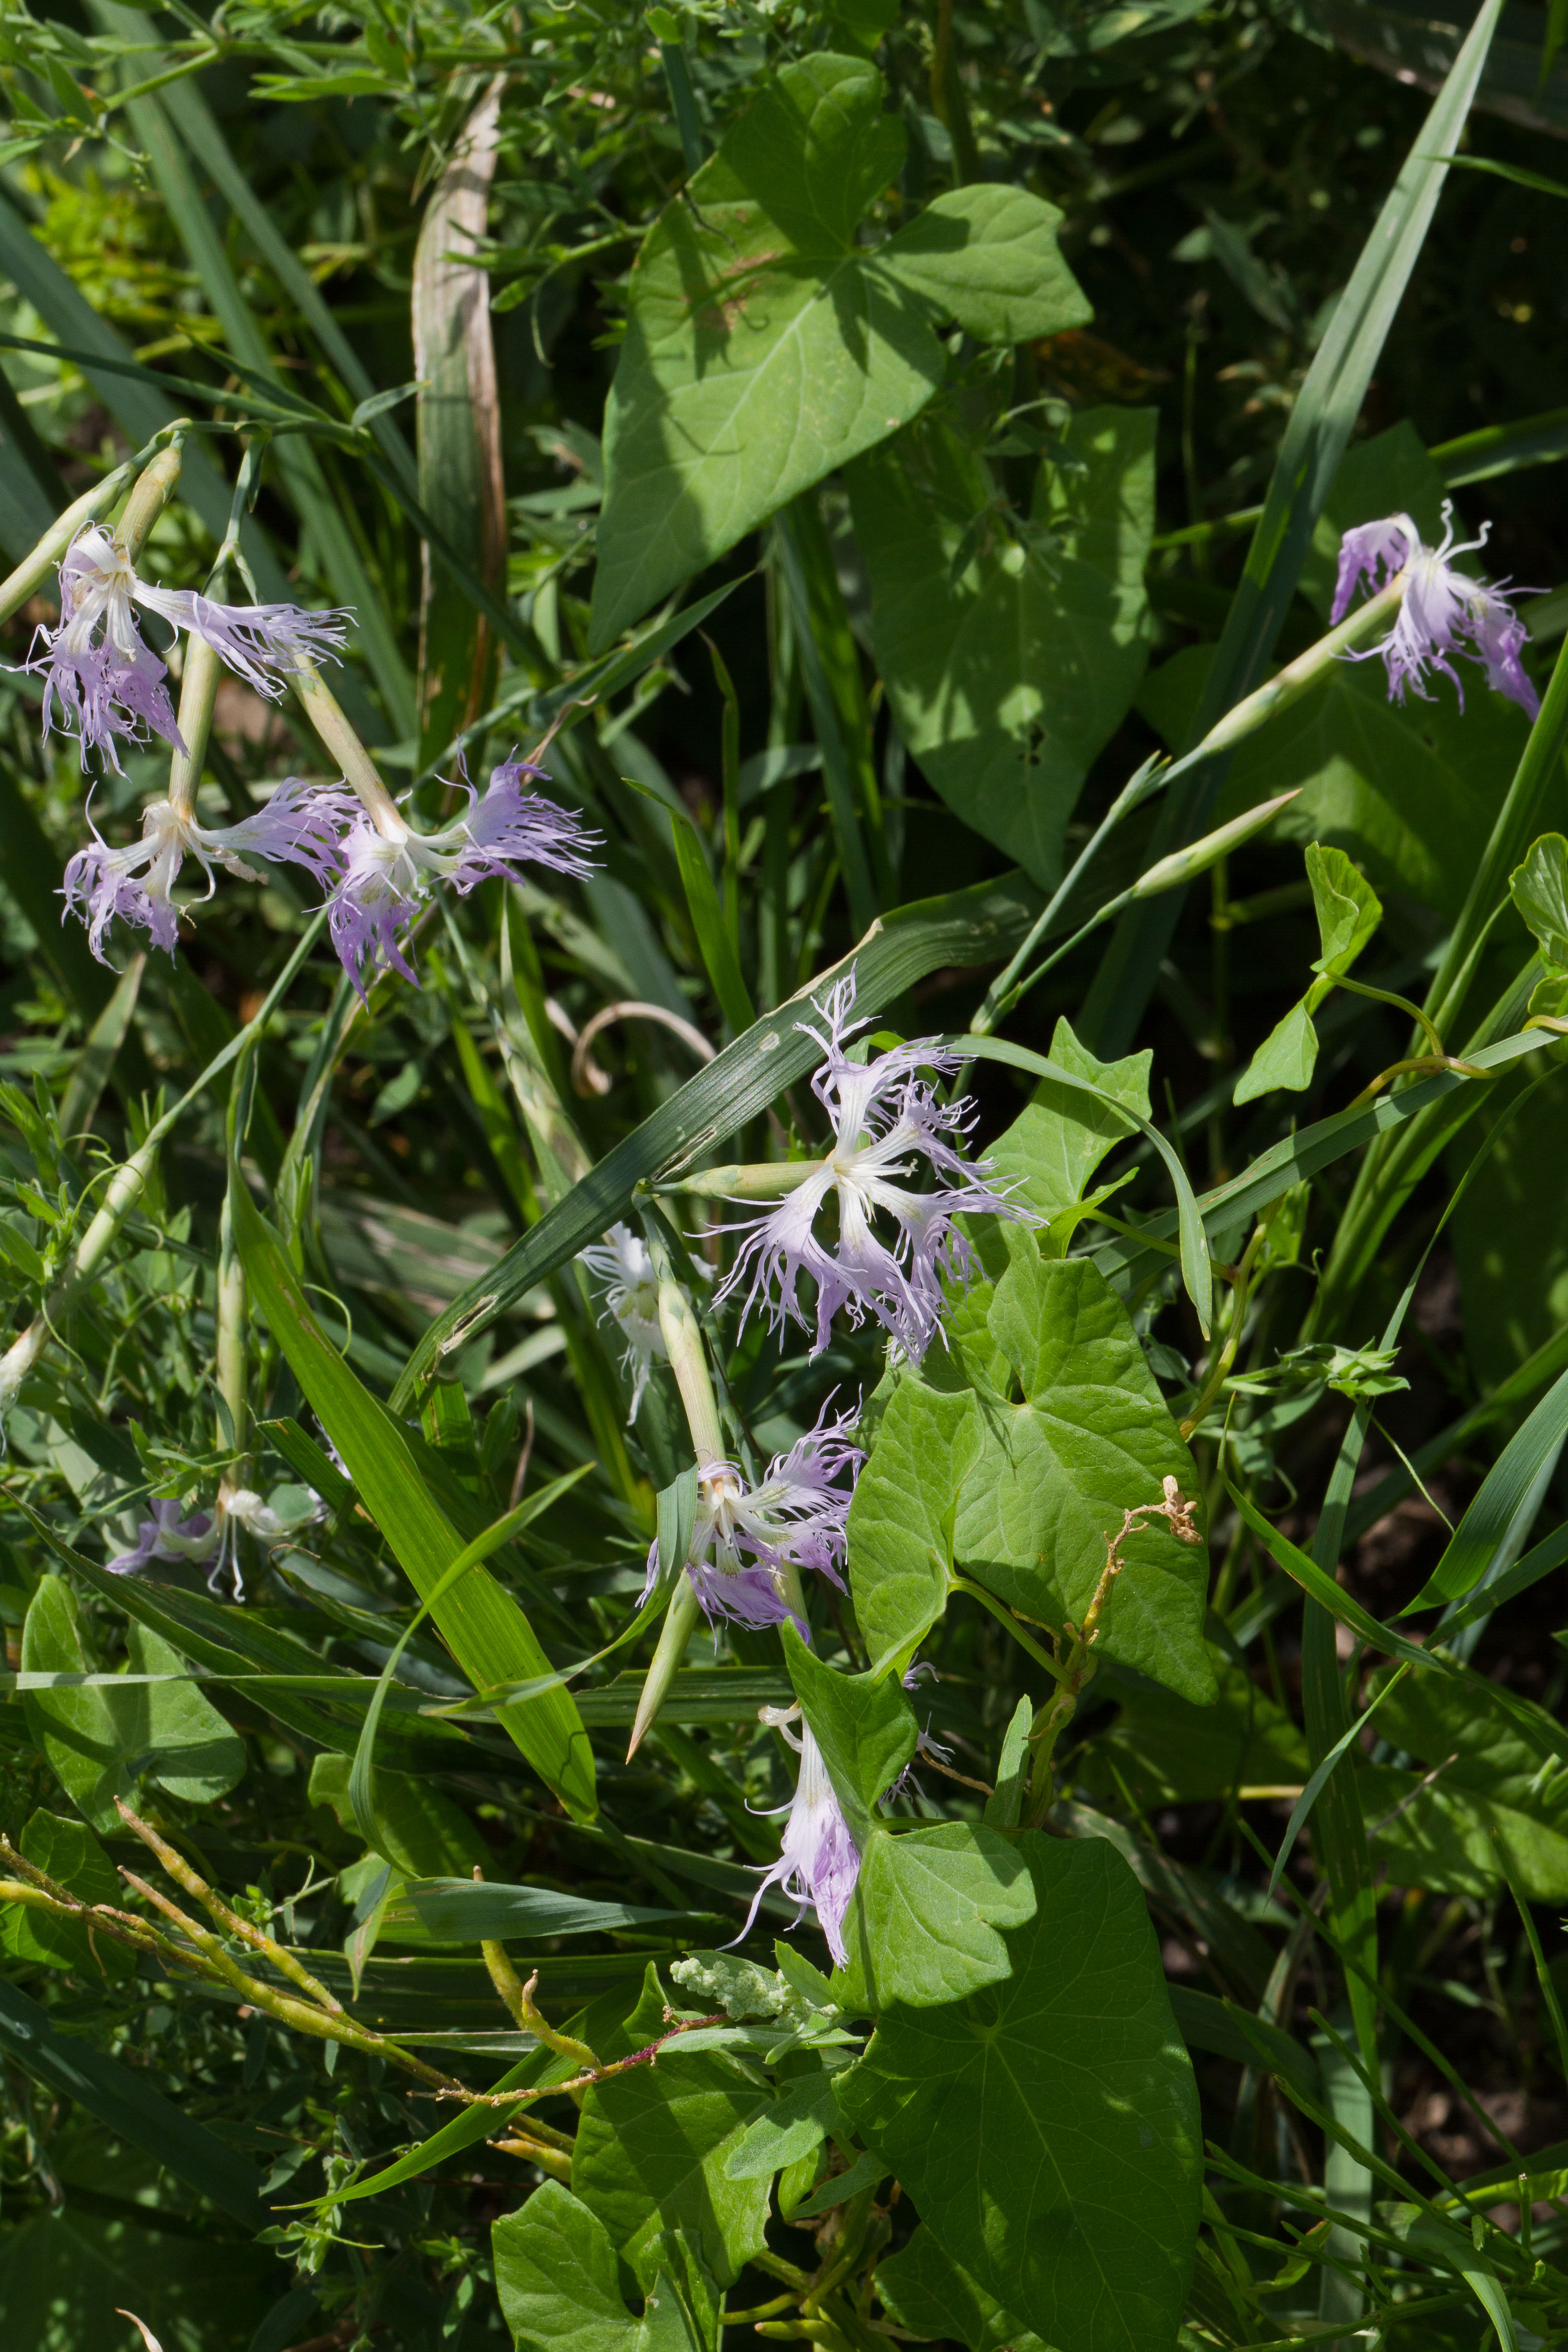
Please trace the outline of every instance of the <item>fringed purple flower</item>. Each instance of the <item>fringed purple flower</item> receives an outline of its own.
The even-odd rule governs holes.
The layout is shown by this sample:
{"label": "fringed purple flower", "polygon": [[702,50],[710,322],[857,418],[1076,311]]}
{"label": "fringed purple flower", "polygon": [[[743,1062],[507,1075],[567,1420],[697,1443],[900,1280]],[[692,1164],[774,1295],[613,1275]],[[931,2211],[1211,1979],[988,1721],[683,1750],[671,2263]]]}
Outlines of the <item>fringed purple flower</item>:
{"label": "fringed purple flower", "polygon": [[[686,1571],[710,1622],[724,1617],[758,1628],[792,1619],[804,1638],[809,1633],[786,1598],[786,1568],[821,1572],[841,1590],[848,1508],[864,1454],[850,1438],[855,1414],[827,1423],[824,1415],[784,1454],[775,1457],[762,1481],[751,1487],[734,1465],[712,1463],[701,1473]],[[653,1591],[658,1570],[657,1543],[650,1550],[644,1600]]]}
{"label": "fringed purple flower", "polygon": [[174,953],[178,916],[172,894],[187,856],[202,866],[211,897],[217,866],[246,880],[266,879],[247,860],[302,865],[325,887],[337,868],[339,830],[347,819],[353,803],[338,788],[313,786],[293,777],[279,785],[265,806],[233,827],[207,828],[164,799],[145,810],[141,840],[113,849],[98,835],[68,861],[63,877],[66,908],[88,924],[92,953],[107,963],[104,942],[110,924],[116,916],[147,931],[155,946]]}
{"label": "fringed purple flower", "polygon": [[63,730],[77,733],[82,754],[94,746],[119,770],[119,741],[141,742],[154,732],[183,751],[170,695],[165,664],[141,639],[137,609],[156,614],[172,627],[203,638],[254,690],[275,700],[301,660],[340,653],[350,613],[313,613],[285,604],[237,607],[218,604],[197,592],[163,590],[143,582],[107,531],[94,523],[78,533],[59,566],[61,620],[57,628],[38,631],[44,649],[26,667],[44,678],[43,730],[47,738],[54,725],[57,696]]}
{"label": "fringed purple flower", "polygon": [[1403,513],[1354,528],[1343,537],[1332,620],[1336,625],[1345,616],[1361,585],[1375,593],[1404,571],[1407,575],[1402,604],[1388,635],[1351,658],[1383,657],[1392,699],[1403,702],[1407,688],[1420,698],[1431,699],[1426,682],[1429,671],[1439,671],[1454,683],[1463,706],[1463,684],[1449,657],[1456,652],[1480,664],[1490,686],[1517,702],[1533,720],[1540,700],[1519,659],[1528,635],[1500,585],[1485,585],[1454,568],[1452,559],[1484,547],[1490,523],[1475,541],[1455,544],[1451,501],[1443,502],[1444,536],[1437,549],[1427,549],[1413,520]]}
{"label": "fringed purple flower", "polygon": [[628,1425],[634,1422],[655,1360],[667,1360],[667,1351],[658,1317],[658,1276],[645,1243],[621,1222],[611,1226],[602,1242],[584,1248],[579,1257],[604,1286],[604,1312],[617,1326],[624,1342],[623,1369],[632,1383]]}
{"label": "fringed purple flower", "polygon": [[[833,1314],[842,1306],[857,1327],[868,1312],[883,1326],[899,1353],[917,1362],[941,1327],[945,1279],[966,1282],[973,1254],[952,1221],[960,1212],[1025,1220],[1031,1214],[987,1183],[988,1163],[964,1161],[958,1146],[973,1123],[967,1098],[944,1105],[922,1071],[947,1078],[962,1066],[963,1055],[925,1039],[901,1045],[861,1064],[845,1055],[844,1040],[867,1023],[852,1021],[856,982],[852,971],[816,1009],[829,1025],[826,1036],[807,1022],[795,1024],[821,1044],[825,1058],[811,1084],[834,1125],[834,1147],[776,1207],[731,1230],[745,1235],[732,1270],[716,1295],[716,1305],[747,1286],[741,1320],[758,1304],[777,1331],[787,1316],[809,1328],[796,1286],[803,1273],[817,1286],[813,1357],[827,1349]],[[837,1242],[820,1236],[815,1222],[831,1196],[837,1200]],[[934,1190],[918,1193],[902,1183],[924,1161],[937,1181]],[[893,1223],[892,1241],[882,1239],[872,1222],[879,1211]]]}
{"label": "fringed purple flower", "polygon": [[331,903],[330,931],[339,957],[363,996],[381,965],[418,984],[405,953],[407,928],[437,883],[446,882],[465,895],[487,877],[517,877],[517,866],[528,860],[576,877],[588,873],[597,840],[573,814],[538,794],[522,791],[521,778],[543,776],[545,771],[514,760],[496,768],[483,796],[469,785],[470,809],[457,823],[432,835],[419,835],[393,814],[379,824],[361,814],[340,848],[344,873]]}
{"label": "fringed purple flower", "polygon": [[842,1927],[858,1878],[861,1857],[833,1791],[819,1749],[809,1727],[802,1723],[799,1741],[783,1724],[784,1737],[800,1748],[800,1761],[796,1794],[788,1810],[779,1858],[762,1876],[741,1937],[748,1933],[768,1887],[777,1885],[804,1910],[812,1906],[836,1966],[843,1967],[848,1959]]}

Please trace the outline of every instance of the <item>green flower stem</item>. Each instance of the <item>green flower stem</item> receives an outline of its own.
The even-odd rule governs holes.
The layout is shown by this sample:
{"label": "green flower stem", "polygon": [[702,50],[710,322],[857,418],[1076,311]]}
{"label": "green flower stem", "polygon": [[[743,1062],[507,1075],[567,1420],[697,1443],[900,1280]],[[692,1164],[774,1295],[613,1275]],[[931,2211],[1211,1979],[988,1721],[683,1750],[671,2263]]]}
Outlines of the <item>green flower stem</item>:
{"label": "green flower stem", "polygon": [[[1038,979],[1102,921],[1123,910],[1134,896],[1151,896],[1187,879],[1198,867],[1175,872],[1175,860],[1192,856],[1197,846],[1155,864],[1135,887],[1101,910],[1020,985],[1019,979],[1111,832],[1147,798],[1203,761],[1228,751],[1311,691],[1334,661],[1355,650],[1397,612],[1405,591],[1403,572],[1335,628],[1227,713],[1193,750],[1168,765],[1147,761],[1124,786],[1021,944],[992,984],[970,1024],[972,1034],[988,1034]],[[1167,866],[1174,868],[1165,880],[1155,880]]]}
{"label": "green flower stem", "polygon": [[186,637],[177,728],[186,748],[174,747],[171,761],[169,799],[182,818],[193,817],[206,757],[217,689],[224,670],[220,656],[206,639],[193,635]]}
{"label": "green flower stem", "polygon": [[113,469],[98,483],[67,508],[26,556],[0,584],[0,622],[9,619],[56,568],[79,530],[110,511],[132,482],[163,446],[167,436],[188,430],[188,420],[183,419],[159,434],[137,455]]}
{"label": "green flower stem", "polygon": [[387,839],[402,838],[406,829],[371,756],[312,661],[302,656],[292,677],[296,693],[314,730],[378,829]]}
{"label": "green flower stem", "polygon": [[1336,661],[1355,651],[1397,614],[1406,590],[1407,573],[1402,571],[1379,592],[1354,609],[1343,621],[1236,705],[1217,722],[1189,757],[1207,758],[1228,751],[1299,700],[1316,685]]}
{"label": "green flower stem", "polygon": [[1268,826],[1282,808],[1299,795],[1299,787],[1250,808],[1193,843],[1159,859],[1124,891],[1103,907],[1027,975],[999,997],[994,1008],[994,1019],[1003,1019],[1034,986],[1095,929],[1113,919],[1130,905],[1186,885],[1207,868],[1222,864],[1232,851]]}

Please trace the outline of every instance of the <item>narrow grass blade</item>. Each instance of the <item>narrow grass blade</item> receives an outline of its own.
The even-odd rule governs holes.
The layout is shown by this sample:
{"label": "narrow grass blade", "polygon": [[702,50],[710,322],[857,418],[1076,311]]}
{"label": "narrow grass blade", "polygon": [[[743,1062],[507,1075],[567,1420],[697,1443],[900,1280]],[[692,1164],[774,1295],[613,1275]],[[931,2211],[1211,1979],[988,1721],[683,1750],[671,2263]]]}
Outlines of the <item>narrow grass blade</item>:
{"label": "narrow grass blade", "polygon": [[[0,268],[62,343],[81,350],[83,372],[134,448],[141,446],[174,420],[177,413],[163,392],[153,389],[150,372],[137,367],[130,349],[114,329],[101,321],[75,284],[32,234],[6,197],[0,195]],[[181,492],[215,540],[221,541],[228,524],[232,493],[204,449],[187,443],[182,469]],[[247,521],[242,531],[242,544],[264,601],[288,601],[292,591],[287,575],[254,521]],[[94,368],[94,358],[111,364]]]}
{"label": "narrow grass blade", "polygon": [[1432,1667],[1445,1662],[1381,1623],[1333,1581],[1315,1561],[1275,1528],[1251,1501],[1227,1479],[1226,1486],[1235,1507],[1277,1563],[1314,1601],[1375,1651],[1413,1665]]}
{"label": "narrow grass blade", "polygon": [[728,1025],[737,1037],[754,1028],[757,1018],[703,845],[691,818],[672,809],[668,812],[684,890],[706,969]]}
{"label": "narrow grass blade", "polygon": [[462,1580],[472,1570],[527,1526],[543,1515],[559,1497],[577,1484],[594,1465],[585,1463],[527,1498],[467,1545],[444,1572],[399,1637],[386,1661],[369,1704],[353,1759],[349,1783],[349,1801],[366,1843],[387,1857],[388,1842],[374,1798],[374,1746],[382,1711],[398,1665],[409,1642],[427,1615],[434,1613]]}
{"label": "narrow grass blade", "polygon": [[52,463],[7,377],[0,371],[0,546],[10,562],[16,565],[44,537],[66,503]]}
{"label": "narrow grass blade", "polygon": [[1346,1728],[1315,1769],[1292,1809],[1269,1881],[1267,1895],[1271,1899],[1297,1838],[1311,1813],[1322,1788],[1340,1759],[1354,1742],[1385,1696],[1411,1669],[1408,1661],[1399,1666],[1356,1720]]}
{"label": "narrow grass blade", "polygon": [[105,1086],[128,1034],[146,966],[146,951],[133,953],[105,1007],[92,1026],[59,1108],[60,1134],[68,1141],[90,1129]]}
{"label": "narrow grass blade", "polygon": [[[1199,1198],[1198,1206],[1207,1231],[1221,1231],[1266,1206],[1290,1187],[1392,1130],[1405,1128],[1479,1082],[1454,1072],[1444,1072],[1358,1110],[1347,1110],[1309,1126],[1274,1146],[1235,1179]],[[1133,1285],[1156,1272],[1165,1253],[1148,1244],[1165,1242],[1177,1229],[1175,1212],[1165,1212],[1147,1220],[1142,1229],[1150,1243],[1122,1235],[1093,1251],[1094,1260],[1110,1278]],[[1498,1072],[1530,1053],[1540,1051],[1540,1032],[1518,1032],[1465,1055],[1485,1070]]]}
{"label": "narrow grass blade", "polygon": [[[413,685],[386,610],[332,495],[316,453],[304,438],[288,435],[276,441],[273,457],[286,491],[327,572],[335,598],[355,609],[358,641],[397,730],[404,735],[413,729]],[[234,355],[267,384],[282,389],[264,333],[249,308],[180,142],[156,98],[131,100],[128,111],[194,271]]]}
{"label": "narrow grass blade", "polygon": [[858,932],[868,929],[878,913],[878,898],[862,831],[854,750],[836,698],[827,665],[814,633],[808,549],[802,545],[802,531],[809,533],[813,523],[821,530],[814,508],[803,519],[797,510],[775,518],[775,543],[793,618],[795,642],[822,761],[829,806],[852,922]]}
{"label": "narrow grass blade", "polygon": [[[425,204],[414,253],[412,294],[413,370],[417,381],[418,497],[451,542],[474,553],[480,578],[494,594],[505,587],[507,525],[499,398],[486,269],[475,257],[484,243],[497,149],[503,77],[493,79],[462,130]],[[422,551],[417,766],[475,720],[487,698],[497,643],[486,620],[463,596],[428,542]]]}
{"label": "narrow grass blade", "polygon": [[1423,1010],[1445,1036],[1462,1011],[1491,918],[1504,897],[1510,875],[1541,826],[1552,788],[1561,782],[1563,755],[1568,748],[1568,642],[1559,651],[1549,686],[1458,918],[1430,987]]}
{"label": "narrow grass blade", "polygon": [[1557,1454],[1568,1432],[1568,1372],[1563,1372],[1510,1441],[1487,1475],[1427,1581],[1399,1614],[1406,1616],[1469,1594],[1488,1567],[1544,1465]]}

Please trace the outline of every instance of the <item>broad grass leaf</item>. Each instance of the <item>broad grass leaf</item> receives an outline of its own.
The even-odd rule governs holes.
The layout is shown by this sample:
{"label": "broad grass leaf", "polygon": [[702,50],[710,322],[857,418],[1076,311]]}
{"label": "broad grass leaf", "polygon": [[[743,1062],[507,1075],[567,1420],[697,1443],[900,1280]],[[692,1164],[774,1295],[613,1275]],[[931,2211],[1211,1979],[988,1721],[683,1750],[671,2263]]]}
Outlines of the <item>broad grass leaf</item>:
{"label": "broad grass leaf", "polygon": [[1063,464],[1040,467],[1028,530],[1009,530],[999,515],[998,486],[985,462],[936,415],[848,470],[856,532],[871,580],[873,646],[901,734],[920,768],[955,813],[1048,887],[1061,878],[1062,838],[1089,765],[1125,715],[1146,661],[1151,629],[1142,578],[1154,522],[1154,410],[1100,408],[1075,415],[1063,436]]}
{"label": "broad grass leaf", "polygon": [[412,1921],[434,1940],[469,1942],[557,1937],[565,1936],[645,1930],[687,1916],[680,1912],[593,1900],[538,1886],[477,1881],[468,1877],[436,1877],[408,1885],[386,1915],[389,1932],[402,1921]]}
{"label": "broad grass leaf", "polygon": [[1521,1547],[1540,1506],[1542,1478],[1550,1476],[1568,1433],[1568,1372],[1563,1372],[1542,1397],[1490,1468],[1425,1585],[1399,1613],[1404,1616],[1438,1602],[1462,1599],[1481,1580],[1505,1541],[1515,1538]]}
{"label": "broad grass leaf", "polygon": [[[235,1240],[257,1305],[342,1459],[364,1503],[422,1598],[428,1598],[465,1549],[461,1537],[433,1497],[400,1423],[361,1384],[323,1334],[278,1244],[241,1184],[234,1188]],[[550,1676],[552,1666],[516,1600],[480,1565],[470,1570],[434,1609],[434,1618],[458,1664],[478,1688]],[[591,1818],[597,1808],[592,1753],[570,1692],[559,1686],[498,1709],[497,1717],[542,1778],[578,1818]]]}
{"label": "broad grass leaf", "polygon": [[[475,1865],[485,1866],[491,1851],[462,1809],[426,1774],[399,1771],[378,1763],[375,1771],[375,1796],[379,1823],[387,1840],[387,1858],[407,1874],[422,1878],[468,1876]],[[312,1759],[308,1785],[310,1805],[332,1808],[341,1827],[353,1833],[358,1830],[350,1800],[350,1759],[328,1750]]]}
{"label": "broad grass leaf", "polygon": [[[262,2225],[261,2177],[247,2160],[150,2085],[143,2073],[99,2050],[81,2035],[57,2033],[45,2008],[0,1979],[0,2053],[58,2097],[71,2100],[114,2137],[140,2149],[186,2184],[252,2229]],[[16,2241],[10,2233],[0,2244],[0,2264]],[[6,2309],[0,2288],[0,2315]]]}
{"label": "broad grass leaf", "polygon": [[[1017,1395],[986,1403],[979,1418],[982,1442],[961,1488],[953,1547],[957,1564],[1010,1605],[1058,1627],[1066,1616],[1081,1622],[1105,1564],[1105,1545],[1128,1507],[1161,1501],[1164,1478],[1173,1475],[1188,1496],[1197,1493],[1196,1474],[1122,1303],[1088,1259],[1046,1261],[1020,1247],[998,1286],[988,1322],[1016,1376]],[[1102,1651],[1201,1705],[1214,1696],[1213,1675],[1202,1633],[1207,1574],[1204,1549],[1180,1542],[1161,1519],[1134,1529],[1102,1623]]]}
{"label": "broad grass leaf", "polygon": [[849,1576],[856,1613],[875,1672],[909,1656],[945,1610],[953,1560],[953,1522],[960,1488],[982,1439],[973,1393],[966,1390],[947,1395],[931,1388],[914,1371],[905,1371],[897,1381],[856,1485],[847,1521]]}
{"label": "broad grass leaf", "polygon": [[1199,2212],[1201,2139],[1191,2064],[1171,2014],[1154,1932],[1136,1880],[1103,1840],[1067,1843],[1026,1832],[1014,1843],[1035,1885],[1034,1916],[1005,1933],[1011,1976],[938,2008],[896,2008],[882,2016],[865,2058],[837,2080],[841,2105],[897,2177],[944,2252],[1041,2340],[1082,2352],[1169,2352],[1191,2273]]}
{"label": "broad grass leaf", "polygon": [[[486,236],[489,193],[496,166],[502,83],[493,79],[458,135],[423,209],[413,265],[412,309],[420,502],[449,542],[473,554],[480,578],[493,594],[505,587],[507,529],[500,405],[486,269],[475,257]],[[488,701],[497,648],[494,632],[426,541],[423,551],[416,769],[423,769],[480,715]]]}
{"label": "broad grass leaf", "polygon": [[844,1927],[849,1964],[833,1978],[834,1997],[849,2014],[882,2013],[896,2003],[924,2009],[955,2001],[1013,1972],[1005,1930],[1021,1927],[1034,1916],[1038,1892],[1016,1837],[979,1824],[954,1822],[894,1832],[880,1826],[866,1844],[853,1903]]}

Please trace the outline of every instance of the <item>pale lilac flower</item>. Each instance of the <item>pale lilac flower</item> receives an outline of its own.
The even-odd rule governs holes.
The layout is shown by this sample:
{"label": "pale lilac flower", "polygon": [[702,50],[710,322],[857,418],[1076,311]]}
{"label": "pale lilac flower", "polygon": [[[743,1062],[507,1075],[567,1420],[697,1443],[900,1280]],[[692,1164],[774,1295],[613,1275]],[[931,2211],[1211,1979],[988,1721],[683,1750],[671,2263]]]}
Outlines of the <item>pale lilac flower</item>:
{"label": "pale lilac flower", "polygon": [[[750,1486],[737,1466],[713,1462],[702,1470],[686,1571],[710,1622],[723,1616],[754,1627],[793,1620],[804,1639],[810,1634],[785,1598],[785,1567],[819,1571],[842,1591],[841,1567],[847,1540],[846,1521],[855,1480],[865,1456],[849,1436],[858,1416],[852,1413],[828,1423],[825,1406],[817,1424],[783,1454],[775,1457],[760,1483]],[[644,1600],[653,1592],[658,1571],[657,1542],[650,1549]]]}
{"label": "pale lilac flower", "polygon": [[244,1598],[237,1544],[238,1528],[246,1527],[261,1541],[276,1541],[299,1522],[283,1520],[253,1489],[223,1489],[219,1493],[214,1513],[198,1512],[183,1520],[179,1500],[154,1500],[149,1505],[152,1517],[141,1523],[136,1547],[106,1561],[110,1573],[132,1574],[156,1561],[189,1560],[206,1567],[209,1590],[219,1591],[227,1576],[235,1599]]}
{"label": "pale lilac flower", "polygon": [[206,1560],[218,1542],[219,1531],[214,1515],[200,1511],[186,1519],[181,1517],[182,1506],[178,1499],[154,1499],[147,1506],[152,1517],[141,1522],[136,1546],[105,1562],[110,1573],[131,1574],[154,1561]]}
{"label": "pale lilac flower", "polygon": [[625,1344],[622,1363],[632,1387],[628,1425],[634,1421],[655,1360],[667,1360],[667,1350],[658,1317],[658,1276],[645,1243],[621,1222],[611,1226],[602,1243],[585,1247],[578,1255],[604,1286],[604,1313],[614,1320]]}
{"label": "pale lilac flower", "polygon": [[[1032,1215],[987,1183],[988,1163],[964,1161],[958,1147],[973,1122],[967,1098],[944,1105],[921,1070],[949,1077],[962,1066],[963,1055],[924,1039],[903,1045],[862,1064],[847,1058],[843,1041],[866,1022],[851,1020],[856,989],[852,971],[814,1008],[829,1025],[826,1035],[805,1022],[795,1025],[818,1042],[826,1056],[811,1085],[834,1125],[834,1146],[800,1184],[772,1209],[731,1230],[745,1234],[735,1265],[715,1298],[719,1305],[749,1278],[741,1320],[759,1303],[777,1331],[787,1315],[807,1328],[796,1286],[802,1272],[817,1285],[814,1357],[827,1349],[832,1315],[842,1306],[857,1327],[868,1311],[885,1329],[899,1353],[917,1362],[941,1327],[945,1280],[967,1281],[973,1253],[952,1222],[959,1212],[1025,1220]],[[815,1221],[831,1195],[839,1214],[836,1244],[819,1235]],[[910,1177],[923,1159],[937,1181],[935,1190],[917,1193],[895,1180]],[[894,1222],[891,1244],[873,1229],[878,1210]]]}
{"label": "pale lilac flower", "polygon": [[361,813],[340,847],[344,874],[332,900],[329,921],[332,940],[346,971],[364,996],[380,963],[418,984],[405,954],[406,932],[421,905],[438,883],[446,882],[465,895],[490,876],[515,878],[517,863],[527,859],[577,877],[590,871],[595,840],[575,815],[537,793],[523,792],[520,780],[547,772],[516,760],[495,768],[483,796],[461,779],[471,798],[465,816],[437,833],[422,835],[393,814],[380,827]]}
{"label": "pale lilac flower", "polygon": [[266,879],[246,860],[304,865],[322,887],[332,877],[338,856],[338,831],[352,805],[341,792],[290,778],[279,785],[263,809],[231,827],[209,828],[163,799],[144,810],[141,838],[121,848],[111,848],[95,831],[92,842],[68,860],[64,876],[65,909],[89,924],[89,944],[97,960],[107,962],[103,943],[109,925],[116,915],[148,931],[154,945],[174,953],[178,916],[172,894],[187,856],[202,866],[212,897],[217,865],[244,880]]}
{"label": "pale lilac flower", "polygon": [[1414,521],[1403,513],[1354,528],[1343,536],[1332,622],[1340,623],[1363,583],[1375,593],[1404,571],[1407,575],[1402,604],[1388,635],[1351,658],[1383,656],[1392,698],[1403,702],[1407,687],[1422,699],[1431,699],[1425,682],[1429,669],[1440,672],[1454,683],[1463,705],[1463,685],[1448,656],[1456,652],[1480,664],[1490,686],[1517,702],[1533,720],[1539,710],[1539,698],[1519,659],[1528,634],[1499,585],[1486,586],[1454,568],[1452,559],[1485,546],[1490,523],[1476,541],[1455,545],[1452,501],[1443,502],[1444,536],[1437,549],[1425,548]]}
{"label": "pale lilac flower", "polygon": [[832,1789],[819,1749],[809,1727],[803,1723],[798,1741],[780,1719],[784,1737],[800,1750],[800,1763],[796,1794],[788,1810],[779,1861],[764,1872],[739,1940],[749,1931],[768,1887],[777,1885],[804,1910],[813,1906],[835,1965],[844,1967],[848,1957],[841,1927],[856,1886],[861,1857]]}
{"label": "pale lilac flower", "polygon": [[90,523],[74,540],[59,567],[61,617],[59,627],[37,631],[45,650],[25,667],[44,678],[43,732],[51,733],[57,694],[64,730],[76,730],[83,757],[93,745],[119,770],[118,740],[144,741],[153,731],[183,751],[168,688],[166,666],[141,637],[137,608],[204,639],[254,690],[275,700],[298,663],[340,651],[349,612],[312,613],[288,604],[229,606],[194,592],[164,590],[146,583],[102,526]]}

